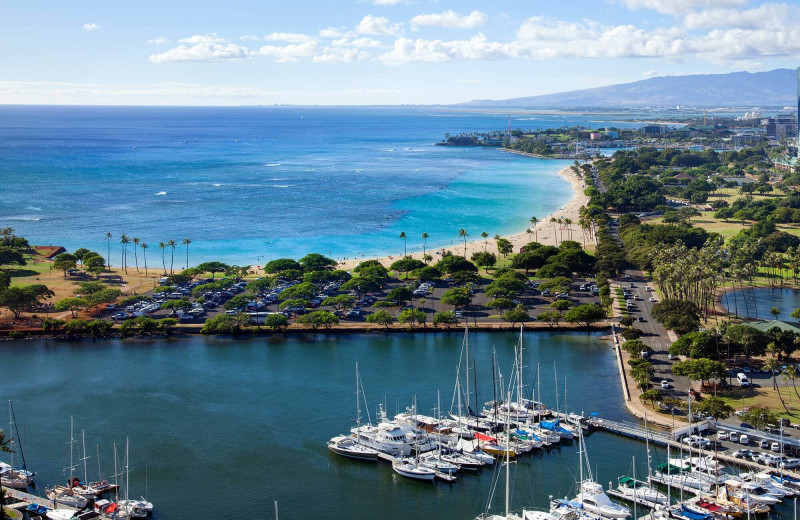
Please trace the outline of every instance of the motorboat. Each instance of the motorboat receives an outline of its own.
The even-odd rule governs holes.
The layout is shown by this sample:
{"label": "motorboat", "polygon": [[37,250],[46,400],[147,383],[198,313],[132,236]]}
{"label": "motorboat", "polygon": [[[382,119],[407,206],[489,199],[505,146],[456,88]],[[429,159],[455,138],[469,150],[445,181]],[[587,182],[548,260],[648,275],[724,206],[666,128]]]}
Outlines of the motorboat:
{"label": "motorboat", "polygon": [[782,499],[788,496],[793,496],[798,494],[797,490],[782,484],[772,475],[763,471],[762,473],[743,473],[738,476],[744,481],[755,483],[767,490],[772,495],[778,498]]}
{"label": "motorboat", "polygon": [[329,440],[327,444],[328,448],[333,452],[342,456],[355,459],[377,461],[379,451],[359,443],[353,436],[337,436]]}
{"label": "motorboat", "polygon": [[573,501],[582,505],[587,512],[596,514],[609,519],[626,518],[630,515],[630,511],[628,507],[612,502],[607,495],[600,484],[590,480],[584,480],[580,485],[580,491]]}
{"label": "motorboat", "polygon": [[442,451],[441,456],[440,456],[442,460],[457,465],[460,469],[476,471],[487,464],[476,458],[471,456],[454,450],[447,449]]}
{"label": "motorboat", "polygon": [[632,501],[643,500],[652,503],[666,504],[668,501],[668,497],[651,486],[648,483],[625,476],[618,479],[618,491],[622,494],[624,498]]}
{"label": "motorboat", "polygon": [[147,508],[147,504],[142,501],[134,500],[122,500],[117,503],[118,509],[117,507],[118,514],[128,518],[147,518],[152,510],[152,505],[150,505],[150,512]]}
{"label": "motorboat", "polygon": [[419,457],[419,464],[432,469],[438,472],[446,473],[451,475],[456,473],[460,468],[458,465],[448,461],[441,457],[435,452],[429,452]]}
{"label": "motorboat", "polygon": [[778,503],[781,500],[775,496],[770,494],[765,488],[755,483],[749,482],[743,482],[731,479],[724,482],[724,493],[729,497],[734,497],[744,504],[751,503],[762,504],[770,506]]}

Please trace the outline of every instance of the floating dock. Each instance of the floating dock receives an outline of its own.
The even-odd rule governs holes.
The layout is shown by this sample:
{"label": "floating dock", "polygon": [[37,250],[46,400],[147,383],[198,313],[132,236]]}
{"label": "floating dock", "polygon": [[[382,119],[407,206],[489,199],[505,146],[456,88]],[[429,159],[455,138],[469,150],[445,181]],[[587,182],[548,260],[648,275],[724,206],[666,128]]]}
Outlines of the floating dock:
{"label": "floating dock", "polygon": [[651,509],[655,509],[658,504],[657,502],[653,502],[637,496],[635,497],[630,497],[619,491],[610,487],[606,492],[609,495],[623,500],[629,502],[634,502],[638,505]]}

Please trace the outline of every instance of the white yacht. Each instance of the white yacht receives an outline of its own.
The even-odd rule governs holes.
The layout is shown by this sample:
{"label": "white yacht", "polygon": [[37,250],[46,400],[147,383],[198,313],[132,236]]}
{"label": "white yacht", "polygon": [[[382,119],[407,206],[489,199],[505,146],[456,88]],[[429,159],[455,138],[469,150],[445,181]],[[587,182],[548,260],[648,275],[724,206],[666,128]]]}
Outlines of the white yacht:
{"label": "white yacht", "polygon": [[428,467],[422,465],[413,459],[405,458],[396,459],[392,464],[393,470],[402,476],[413,479],[420,480],[433,480],[436,475],[436,471]]}
{"label": "white yacht", "polygon": [[668,498],[666,494],[660,492],[647,483],[626,476],[622,477],[618,480],[618,490],[627,500],[635,501],[638,499],[653,503],[664,504],[668,503]]}
{"label": "white yacht", "polygon": [[630,514],[630,510],[625,506],[612,502],[606,494],[601,486],[595,482],[590,480],[586,480],[580,483],[580,491],[577,496],[573,501],[582,505],[587,512],[596,514],[608,519],[618,519],[627,518]]}
{"label": "white yacht", "polygon": [[333,452],[339,455],[350,458],[362,460],[368,460],[377,461],[379,451],[359,443],[351,436],[335,436],[327,444],[328,448]]}

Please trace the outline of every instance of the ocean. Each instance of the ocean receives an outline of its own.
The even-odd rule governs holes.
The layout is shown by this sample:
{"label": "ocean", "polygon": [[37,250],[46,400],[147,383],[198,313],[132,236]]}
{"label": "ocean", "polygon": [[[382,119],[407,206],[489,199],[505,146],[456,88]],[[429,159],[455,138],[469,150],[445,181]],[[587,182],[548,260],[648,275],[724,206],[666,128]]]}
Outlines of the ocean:
{"label": "ocean", "polygon": [[[421,251],[423,231],[429,234],[428,246],[443,247],[459,243],[458,230],[464,227],[475,240],[485,230],[490,236],[523,231],[532,215],[540,218],[561,208],[572,196],[571,186],[556,174],[568,161],[530,159],[492,149],[433,146],[448,133],[499,130],[508,126],[506,113],[478,113],[434,108],[240,107],[106,107],[0,106],[0,227],[10,226],[33,244],[91,248],[106,256],[106,232],[113,233],[112,264],[120,264],[122,233],[149,243],[148,256],[157,264],[159,242],[190,238],[189,264],[218,260],[244,265],[259,265],[274,257],[299,257],[312,251],[338,258],[395,254],[404,246],[398,235],[406,231],[409,251]],[[572,125],[597,126],[598,115],[513,115],[511,127],[528,129]],[[185,260],[185,249],[179,246],[175,256]],[[614,122],[615,127],[636,124]]]}

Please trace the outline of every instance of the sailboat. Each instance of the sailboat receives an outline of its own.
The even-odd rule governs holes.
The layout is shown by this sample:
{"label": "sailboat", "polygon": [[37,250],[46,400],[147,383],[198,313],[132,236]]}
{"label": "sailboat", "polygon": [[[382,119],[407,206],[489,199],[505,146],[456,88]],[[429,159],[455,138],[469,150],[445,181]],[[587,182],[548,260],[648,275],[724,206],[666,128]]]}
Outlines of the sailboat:
{"label": "sailboat", "polygon": [[[354,436],[344,436],[340,435],[334,437],[328,441],[327,446],[332,452],[345,457],[363,460],[368,460],[377,461],[378,451],[370,447],[360,443]],[[360,395],[360,384],[358,366],[356,362],[356,401],[357,405],[356,410],[356,430],[360,432],[361,422]]]}
{"label": "sailboat", "polygon": [[[13,436],[9,439],[10,457],[11,455],[10,464],[0,462],[0,485],[13,489],[24,490],[33,483],[32,477],[36,474],[28,471],[26,465],[18,428],[16,428],[16,423],[13,411],[11,400],[9,400],[9,428],[8,435],[11,436],[12,432],[16,432],[16,440]],[[14,466],[14,448],[16,445],[19,449],[22,460],[22,465],[18,467]]]}
{"label": "sailboat", "polygon": [[[505,464],[506,468],[505,481],[505,509],[503,515],[490,514],[487,512],[476,517],[476,520],[522,520],[521,516],[510,513],[510,457],[511,449],[508,443],[508,436],[505,451]],[[510,420],[507,414],[506,425],[508,429]],[[507,395],[509,403],[510,401],[510,391]]]}
{"label": "sailboat", "polygon": [[143,499],[139,500],[133,500],[129,499],[129,439],[126,439],[125,470],[125,498],[117,503],[119,513],[117,517],[130,518],[147,518],[153,509],[153,504]]}
{"label": "sailboat", "polygon": [[[608,498],[601,485],[597,483],[593,480],[585,444],[583,436],[578,436],[579,442],[579,457],[580,479],[578,485],[578,493],[576,497],[572,502],[579,504],[586,511],[610,519],[620,519],[627,518],[630,514],[629,508],[613,502]],[[589,478],[584,479],[584,461]]]}
{"label": "sailboat", "polygon": [[[423,466],[433,469],[436,471],[446,473],[452,475],[458,471],[461,467],[456,464],[442,458],[442,448],[443,440],[440,438],[436,440],[437,448],[435,451],[431,451],[420,457],[421,462]],[[440,409],[441,405],[439,392],[437,389],[437,423],[440,419]]]}
{"label": "sailboat", "polygon": [[70,419],[70,455],[69,478],[66,486],[57,485],[52,488],[45,490],[47,496],[56,503],[75,508],[81,509],[87,506],[89,502],[89,498],[81,494],[76,492],[75,484],[80,482],[73,476],[74,466],[73,454],[74,436],[74,421],[72,417]]}

